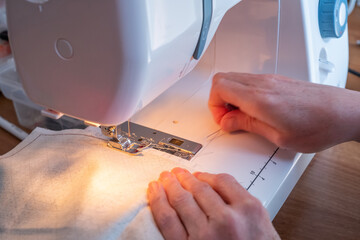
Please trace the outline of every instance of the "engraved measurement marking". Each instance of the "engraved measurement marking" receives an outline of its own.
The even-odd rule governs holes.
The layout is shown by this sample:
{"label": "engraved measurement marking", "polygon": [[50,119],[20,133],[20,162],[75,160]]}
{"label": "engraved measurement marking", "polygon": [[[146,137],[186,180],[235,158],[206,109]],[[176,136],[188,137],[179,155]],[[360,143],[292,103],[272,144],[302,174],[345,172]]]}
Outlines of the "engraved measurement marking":
{"label": "engraved measurement marking", "polygon": [[255,176],[255,177],[250,184],[247,189],[247,190],[251,189],[249,188],[254,185],[255,181],[259,178],[263,180],[264,180],[266,179],[262,177],[261,174],[266,168],[267,165],[271,162],[276,165],[277,164],[276,162],[272,160],[275,155],[279,149],[280,148],[277,148],[266,163],[262,168],[256,175],[256,172],[255,171],[251,171],[250,174]]}

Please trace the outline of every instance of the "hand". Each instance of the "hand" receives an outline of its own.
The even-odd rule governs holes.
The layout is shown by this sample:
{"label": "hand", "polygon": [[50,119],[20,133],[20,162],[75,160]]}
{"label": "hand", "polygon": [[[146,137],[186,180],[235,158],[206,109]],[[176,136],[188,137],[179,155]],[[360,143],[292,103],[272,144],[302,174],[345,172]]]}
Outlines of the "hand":
{"label": "hand", "polygon": [[165,239],[178,240],[190,239],[197,240],[236,239],[280,239],[270,221],[267,212],[259,201],[245,190],[232,176],[225,174],[196,173],[192,174],[184,169],[176,168],[169,172],[163,172],[160,176],[159,180],[149,184],[148,193],[149,204],[156,223],[160,231],[163,235]]}
{"label": "hand", "polygon": [[[302,152],[316,152],[343,142],[360,139],[360,93],[344,89],[291,79],[278,75],[263,75],[232,73],[219,73],[214,76],[209,101],[209,107],[215,120],[223,130],[230,132],[238,130],[243,130],[263,136],[280,147]],[[236,106],[237,110],[230,110],[226,107],[227,103]]]}

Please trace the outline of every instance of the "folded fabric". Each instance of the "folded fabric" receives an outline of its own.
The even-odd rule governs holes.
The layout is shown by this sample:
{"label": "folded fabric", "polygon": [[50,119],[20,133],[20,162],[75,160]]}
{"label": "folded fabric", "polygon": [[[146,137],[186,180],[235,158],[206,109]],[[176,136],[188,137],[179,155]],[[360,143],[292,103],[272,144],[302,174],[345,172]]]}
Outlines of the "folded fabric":
{"label": "folded fabric", "polygon": [[37,128],[22,142],[15,149],[0,157],[0,239],[163,239],[155,224],[146,200],[146,190],[149,182],[157,179],[161,172],[178,166],[192,170],[191,162],[151,149],[147,149],[139,156],[131,156],[125,153],[107,147],[107,142],[98,129],[92,128],[85,130],[68,130],[57,132]]}

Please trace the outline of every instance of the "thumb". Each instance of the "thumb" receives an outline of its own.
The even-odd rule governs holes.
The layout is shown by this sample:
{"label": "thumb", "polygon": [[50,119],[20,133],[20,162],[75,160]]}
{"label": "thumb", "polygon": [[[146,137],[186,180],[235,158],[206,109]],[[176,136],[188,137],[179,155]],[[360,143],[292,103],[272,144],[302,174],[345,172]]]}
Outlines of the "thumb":
{"label": "thumb", "polygon": [[274,140],[278,133],[276,129],[269,125],[240,111],[241,110],[235,110],[227,113],[223,116],[220,122],[220,125],[223,130],[227,132],[231,132],[239,130],[243,130],[248,132],[255,133],[264,137],[270,140]]}

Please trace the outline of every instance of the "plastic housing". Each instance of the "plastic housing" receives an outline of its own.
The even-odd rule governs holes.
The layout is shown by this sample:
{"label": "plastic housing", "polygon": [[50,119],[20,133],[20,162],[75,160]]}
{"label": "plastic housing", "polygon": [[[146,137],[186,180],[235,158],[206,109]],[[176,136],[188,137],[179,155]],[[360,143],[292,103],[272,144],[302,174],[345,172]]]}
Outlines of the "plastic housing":
{"label": "plastic housing", "polygon": [[[7,0],[7,7],[9,33],[17,68],[25,90],[32,101],[43,106],[73,117],[105,125],[116,125],[128,120],[136,111],[140,110],[165,90],[193,69],[197,62],[192,57],[199,38],[203,17],[202,1],[164,0],[153,1],[141,0],[109,0],[105,1],[91,0],[66,0],[58,1],[52,0],[41,3],[18,0]],[[214,0],[213,17],[206,46],[209,44],[221,19],[227,10],[239,1],[230,0],[224,1]]]}

